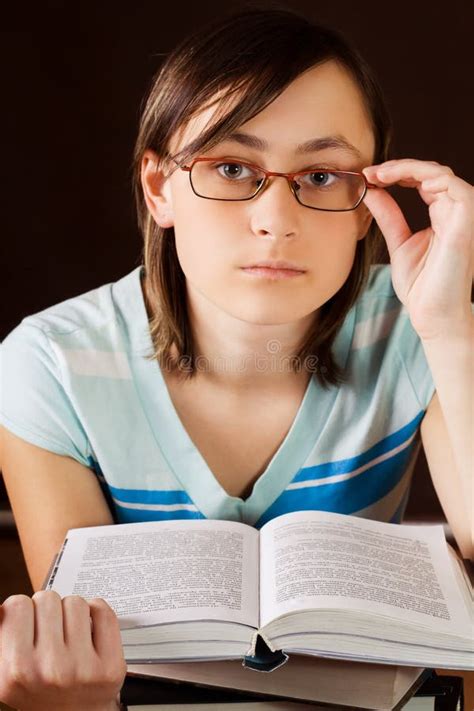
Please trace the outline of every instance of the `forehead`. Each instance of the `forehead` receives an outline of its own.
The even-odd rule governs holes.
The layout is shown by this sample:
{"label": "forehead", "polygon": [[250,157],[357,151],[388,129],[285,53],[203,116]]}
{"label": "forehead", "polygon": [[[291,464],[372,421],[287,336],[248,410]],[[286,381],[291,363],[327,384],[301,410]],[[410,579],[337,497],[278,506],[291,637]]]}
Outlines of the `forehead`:
{"label": "forehead", "polygon": [[[375,144],[369,113],[365,106],[361,91],[347,70],[332,59],[309,69],[299,76],[275,99],[254,117],[240,126],[239,131],[255,135],[265,140],[269,147],[261,152],[293,156],[297,145],[311,139],[333,135],[342,136],[358,149],[367,163],[371,163]],[[223,107],[216,93],[211,105],[196,116],[176,134],[172,143],[171,151],[180,150],[213,124],[222,114]],[[336,154],[343,155],[344,151],[338,148],[324,148],[324,155]],[[235,95],[233,104],[241,98]]]}

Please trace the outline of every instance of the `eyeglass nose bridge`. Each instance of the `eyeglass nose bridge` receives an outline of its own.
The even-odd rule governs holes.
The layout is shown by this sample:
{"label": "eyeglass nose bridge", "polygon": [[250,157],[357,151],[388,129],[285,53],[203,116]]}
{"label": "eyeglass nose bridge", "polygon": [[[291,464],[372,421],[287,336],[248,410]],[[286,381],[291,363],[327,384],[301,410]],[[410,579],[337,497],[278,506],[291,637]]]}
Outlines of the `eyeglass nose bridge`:
{"label": "eyeglass nose bridge", "polygon": [[267,171],[262,168],[261,167],[260,171],[264,174],[264,178],[252,197],[255,197],[259,194],[266,190],[269,185],[273,182],[270,178],[277,177],[281,177],[285,178],[288,184],[291,191],[298,202],[300,202],[298,198],[295,185],[294,176],[300,174],[297,172],[291,173],[287,173],[271,171]]}

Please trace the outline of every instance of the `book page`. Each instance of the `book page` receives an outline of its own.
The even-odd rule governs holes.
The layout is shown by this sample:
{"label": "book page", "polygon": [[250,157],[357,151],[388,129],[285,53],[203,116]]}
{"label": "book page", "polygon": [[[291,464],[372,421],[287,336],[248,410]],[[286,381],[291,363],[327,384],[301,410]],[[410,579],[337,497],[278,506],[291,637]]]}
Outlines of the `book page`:
{"label": "book page", "polygon": [[464,634],[470,621],[463,597],[456,582],[442,526],[406,526],[369,520],[347,515],[318,511],[292,512],[276,518],[263,526],[260,532],[261,566],[260,596],[261,600],[261,627],[273,619],[291,611],[319,608],[351,609],[386,615],[427,626],[432,630]]}
{"label": "book page", "polygon": [[88,599],[100,596],[108,602],[119,618],[120,629],[160,623],[207,619],[234,622],[258,627],[258,530],[242,523],[216,520],[172,520],[168,522],[148,522],[73,529],[68,532],[66,544],[46,588],[56,590],[62,596],[76,594]]}

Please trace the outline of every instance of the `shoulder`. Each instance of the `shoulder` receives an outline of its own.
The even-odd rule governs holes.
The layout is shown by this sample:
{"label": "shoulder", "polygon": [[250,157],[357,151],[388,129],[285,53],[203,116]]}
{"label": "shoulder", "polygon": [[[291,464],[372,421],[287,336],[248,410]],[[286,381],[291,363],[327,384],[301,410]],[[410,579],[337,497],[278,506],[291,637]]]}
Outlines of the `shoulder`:
{"label": "shoulder", "polygon": [[391,264],[373,264],[370,267],[366,283],[358,298],[358,305],[359,309],[363,314],[366,310],[370,310],[370,306],[372,305],[384,308],[392,308],[397,305],[402,306],[393,287],[391,273]]}
{"label": "shoulder", "polygon": [[[84,417],[85,405],[92,403],[94,417],[89,416],[88,425],[95,420],[97,399],[110,404],[110,390],[106,389],[109,382],[116,383],[116,377],[130,379],[127,357],[123,352],[128,345],[122,328],[123,306],[137,301],[138,269],[118,281],[105,284],[65,300],[24,318],[3,340],[0,350],[2,395],[0,405],[0,422],[14,433],[33,444],[55,452],[76,458],[87,467],[89,447]],[[90,386],[89,376],[94,376],[94,387]],[[135,311],[127,319],[134,322]]]}
{"label": "shoulder", "polygon": [[394,290],[391,277],[391,268],[389,264],[375,264],[370,267],[369,274],[365,285],[357,300],[355,307],[356,311],[355,324],[352,346],[353,350],[373,345],[381,340],[385,340],[392,333],[394,328],[408,317],[403,305],[399,300]]}
{"label": "shoulder", "polygon": [[79,330],[88,328],[99,329],[114,316],[111,298],[111,284],[105,284],[55,304],[41,311],[26,316],[21,322],[21,326],[36,328],[53,337],[67,335]]}
{"label": "shoulder", "polygon": [[363,297],[396,297],[391,278],[391,264],[372,264],[370,267],[366,286],[362,294]]}
{"label": "shoulder", "polygon": [[431,372],[426,358],[421,340],[411,322],[408,311],[398,297],[393,287],[391,275],[391,265],[376,264],[371,266],[366,284],[356,303],[356,314],[352,345],[354,367],[367,378],[374,379],[378,378],[389,384],[393,391],[401,392],[404,381],[414,393],[421,407],[425,410],[432,397],[435,389]]}
{"label": "shoulder", "polygon": [[75,347],[93,348],[94,347],[107,349],[107,337],[116,331],[115,324],[118,317],[118,311],[114,296],[114,288],[118,285],[123,289],[131,289],[133,278],[138,270],[134,270],[118,281],[106,283],[57,303],[35,313],[27,315],[6,337],[2,343],[2,350],[20,342],[45,347],[46,343],[55,344],[68,343]]}

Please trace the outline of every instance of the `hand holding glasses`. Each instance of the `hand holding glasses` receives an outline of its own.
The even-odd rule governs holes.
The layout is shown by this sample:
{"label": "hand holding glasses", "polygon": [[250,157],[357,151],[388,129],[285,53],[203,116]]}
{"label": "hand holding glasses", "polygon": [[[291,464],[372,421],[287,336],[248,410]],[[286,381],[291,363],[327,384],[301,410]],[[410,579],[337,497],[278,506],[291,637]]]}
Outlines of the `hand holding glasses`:
{"label": "hand holding glasses", "polygon": [[188,165],[179,165],[176,160],[172,159],[181,170],[189,172],[191,188],[197,196],[208,199],[232,201],[250,200],[265,188],[271,176],[285,177],[294,196],[301,205],[313,209],[327,211],[348,211],[356,209],[363,199],[368,188],[378,187],[368,182],[364,174],[360,172],[332,170],[325,168],[314,168],[310,170],[288,173],[268,171],[254,164],[242,161],[212,157],[197,157]]}

